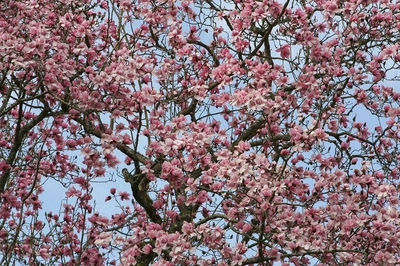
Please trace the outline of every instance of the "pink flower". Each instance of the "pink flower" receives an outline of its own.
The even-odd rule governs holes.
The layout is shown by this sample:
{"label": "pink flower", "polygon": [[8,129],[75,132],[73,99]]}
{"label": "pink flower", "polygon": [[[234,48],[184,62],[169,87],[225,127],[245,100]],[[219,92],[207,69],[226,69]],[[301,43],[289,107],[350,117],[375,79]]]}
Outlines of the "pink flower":
{"label": "pink flower", "polygon": [[120,195],[121,200],[129,200],[130,194],[124,191],[123,192],[119,192],[119,197]]}
{"label": "pink flower", "polygon": [[201,203],[203,203],[207,201],[208,200],[212,201],[211,200],[211,199],[206,191],[203,190],[199,192],[197,196],[197,201]]}
{"label": "pink flower", "polygon": [[284,149],[280,151],[280,155],[284,156],[288,156],[290,154],[289,150],[285,149]]}
{"label": "pink flower", "polygon": [[290,45],[286,44],[284,44],[284,45],[277,49],[276,52],[279,52],[281,57],[285,59],[287,59],[290,55]]}
{"label": "pink flower", "polygon": [[249,224],[247,223],[243,225],[242,232],[244,233],[249,232],[252,228],[253,227]]}
{"label": "pink flower", "polygon": [[7,164],[5,160],[2,160],[0,163],[0,172],[4,172],[4,171],[9,169],[11,168],[10,165]]}
{"label": "pink flower", "polygon": [[142,252],[145,254],[149,254],[152,250],[153,249],[151,245],[150,244],[146,244],[142,249]]}
{"label": "pink flower", "polygon": [[102,6],[100,7],[107,10],[108,9],[108,5],[106,1],[102,1],[100,6]]}
{"label": "pink flower", "polygon": [[107,224],[108,226],[109,220],[107,217],[99,215],[99,213],[97,212],[88,219],[92,224],[102,225],[106,226]]}
{"label": "pink flower", "polygon": [[185,221],[182,227],[182,232],[187,235],[190,235],[193,231],[193,224],[186,222]]}
{"label": "pink flower", "polygon": [[94,242],[95,245],[100,245],[109,244],[111,241],[112,237],[112,233],[110,232],[103,232],[101,233],[97,236],[95,241]]}
{"label": "pink flower", "polygon": [[323,6],[324,10],[326,10],[328,12],[332,14],[335,13],[339,11],[338,6],[336,2],[337,1],[327,1]]}
{"label": "pink flower", "polygon": [[39,255],[45,260],[47,261],[50,257],[49,251],[48,248],[41,248],[39,251]]}
{"label": "pink flower", "polygon": [[73,186],[69,188],[67,192],[65,192],[65,193],[68,198],[70,197],[77,196],[75,197],[80,197],[82,194],[82,192],[78,190]]}

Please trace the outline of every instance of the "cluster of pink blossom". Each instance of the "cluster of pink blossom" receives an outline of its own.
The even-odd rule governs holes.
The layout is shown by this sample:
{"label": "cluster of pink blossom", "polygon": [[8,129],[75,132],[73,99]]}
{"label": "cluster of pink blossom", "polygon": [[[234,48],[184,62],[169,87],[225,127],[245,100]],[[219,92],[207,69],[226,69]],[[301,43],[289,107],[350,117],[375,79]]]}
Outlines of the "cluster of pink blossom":
{"label": "cluster of pink blossom", "polygon": [[[400,118],[399,70],[400,66],[400,2],[384,0],[287,0],[183,1],[162,0],[2,0],[0,7],[0,265],[65,265],[273,265],[276,261],[283,265],[394,265],[400,262]],[[54,182],[64,189],[59,212],[47,209],[49,183]],[[102,207],[98,203],[98,187],[108,192]]]}

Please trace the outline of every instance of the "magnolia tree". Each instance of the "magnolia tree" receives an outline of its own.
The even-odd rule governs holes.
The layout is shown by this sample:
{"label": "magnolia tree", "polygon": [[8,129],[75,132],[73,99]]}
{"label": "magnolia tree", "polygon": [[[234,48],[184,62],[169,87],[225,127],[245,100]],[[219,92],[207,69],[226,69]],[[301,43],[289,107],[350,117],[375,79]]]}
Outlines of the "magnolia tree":
{"label": "magnolia tree", "polygon": [[[386,265],[400,262],[399,170],[400,108],[400,91],[396,92],[399,78],[400,3],[396,1],[361,0],[341,1],[310,0],[218,1],[98,0],[3,0],[0,6],[0,199],[0,265],[272,265],[276,263],[283,265]],[[47,195],[55,185],[65,189],[58,200]],[[98,187],[109,192],[107,198],[95,199]],[[46,201],[60,202],[59,209],[46,209]]]}

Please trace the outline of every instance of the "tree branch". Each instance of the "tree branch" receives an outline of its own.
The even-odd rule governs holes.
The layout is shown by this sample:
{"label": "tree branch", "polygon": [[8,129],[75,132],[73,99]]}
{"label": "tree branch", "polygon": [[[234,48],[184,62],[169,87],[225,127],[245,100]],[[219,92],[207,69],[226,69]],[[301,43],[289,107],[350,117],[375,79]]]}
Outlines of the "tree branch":
{"label": "tree branch", "polygon": [[135,199],[145,210],[147,214],[151,221],[158,224],[162,224],[162,218],[158,214],[156,209],[153,205],[153,201],[148,194],[148,189],[149,181],[144,174],[136,174],[134,175],[130,174],[128,170],[125,167],[122,171],[125,181],[130,183],[132,192]]}

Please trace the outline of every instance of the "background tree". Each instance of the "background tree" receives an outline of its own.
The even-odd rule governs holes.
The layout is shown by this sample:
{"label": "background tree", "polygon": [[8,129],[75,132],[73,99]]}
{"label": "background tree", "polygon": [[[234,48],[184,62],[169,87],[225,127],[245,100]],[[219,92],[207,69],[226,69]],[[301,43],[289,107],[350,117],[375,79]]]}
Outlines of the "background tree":
{"label": "background tree", "polygon": [[[112,1],[66,0],[4,1],[0,5],[0,91],[1,95],[0,118],[0,264],[59,265],[150,265],[271,265],[275,262],[298,265],[393,264],[400,262],[399,171],[399,92],[394,89],[398,84],[400,25],[400,4],[396,1],[272,1],[196,1],[118,0]],[[65,198],[58,214],[42,208],[49,178],[65,186]],[[111,192],[102,206],[93,206],[93,182],[109,178],[116,172],[116,181],[131,184],[127,191],[116,189],[114,183],[106,182]],[[111,202],[118,203],[120,211],[108,217],[105,211]]]}

